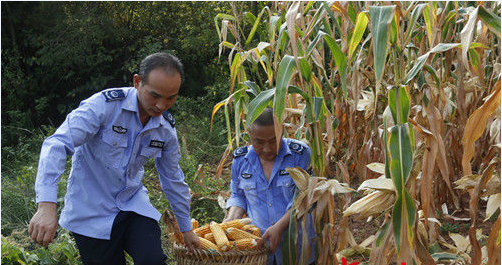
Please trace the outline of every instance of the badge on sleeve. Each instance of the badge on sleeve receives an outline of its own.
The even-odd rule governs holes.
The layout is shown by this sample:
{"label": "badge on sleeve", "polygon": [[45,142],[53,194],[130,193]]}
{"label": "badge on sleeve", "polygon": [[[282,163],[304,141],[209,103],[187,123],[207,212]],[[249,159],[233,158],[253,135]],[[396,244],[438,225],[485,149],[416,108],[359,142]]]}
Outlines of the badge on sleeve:
{"label": "badge on sleeve", "polygon": [[248,179],[252,177],[252,174],[246,173],[242,173],[241,176],[242,178],[247,179]]}
{"label": "badge on sleeve", "polygon": [[165,119],[170,123],[172,127],[175,127],[175,120],[173,116],[171,115],[169,111],[166,111],[162,114]]}
{"label": "badge on sleeve", "polygon": [[285,175],[289,175],[289,172],[285,170],[280,170],[279,175],[282,175],[280,176]]}
{"label": "badge on sleeve", "polygon": [[112,130],[117,133],[121,134],[125,134],[127,132],[127,128],[125,128],[121,126],[114,125],[113,127],[112,125]]}
{"label": "badge on sleeve", "polygon": [[306,148],[302,145],[298,143],[292,142],[290,142],[289,145],[289,147],[291,150],[292,151],[301,155],[302,155],[305,149]]}
{"label": "badge on sleeve", "polygon": [[248,149],[247,146],[243,146],[245,147],[241,147],[235,150],[233,154],[234,158],[237,157],[242,156],[248,153]]}
{"label": "badge on sleeve", "polygon": [[163,148],[165,143],[162,141],[155,140],[151,140],[149,147],[159,148]]}
{"label": "badge on sleeve", "polygon": [[101,93],[105,96],[106,102],[107,102],[125,98],[125,94],[123,90],[121,89],[113,89],[115,90],[110,90],[104,91]]}

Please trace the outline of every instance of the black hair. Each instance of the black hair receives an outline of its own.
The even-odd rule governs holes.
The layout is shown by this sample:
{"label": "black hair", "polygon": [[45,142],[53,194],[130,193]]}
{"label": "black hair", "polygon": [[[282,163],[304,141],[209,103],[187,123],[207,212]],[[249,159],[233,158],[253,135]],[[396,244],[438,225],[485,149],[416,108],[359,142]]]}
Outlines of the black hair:
{"label": "black hair", "polygon": [[262,113],[253,121],[251,125],[266,126],[274,125],[273,113],[273,109],[270,107],[266,107]]}
{"label": "black hair", "polygon": [[184,76],[183,65],[177,57],[173,55],[162,52],[158,52],[160,53],[155,53],[148,56],[141,61],[140,66],[139,75],[143,83],[148,83],[148,74],[153,70],[159,68],[163,70],[168,74],[174,74],[175,71],[179,73],[182,81],[184,80]]}

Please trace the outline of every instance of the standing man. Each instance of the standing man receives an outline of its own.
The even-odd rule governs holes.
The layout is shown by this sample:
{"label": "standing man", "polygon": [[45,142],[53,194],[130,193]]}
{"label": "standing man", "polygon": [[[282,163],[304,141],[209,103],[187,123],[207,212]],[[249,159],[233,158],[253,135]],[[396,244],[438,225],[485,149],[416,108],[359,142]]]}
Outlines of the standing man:
{"label": "standing man", "polygon": [[[235,150],[231,173],[231,197],[227,200],[228,215],[225,221],[241,218],[246,211],[252,221],[262,232],[262,238],[268,242],[272,253],[269,257],[267,264],[282,264],[282,257],[279,247],[281,243],[283,231],[288,227],[291,208],[296,185],[285,168],[298,166],[307,171],[310,161],[310,149],[303,142],[287,138],[276,139],[272,108],[267,107],[263,112],[249,127],[251,146],[242,147]],[[310,239],[315,235],[311,219],[307,222]],[[315,256],[310,255],[310,262],[314,262]],[[278,150],[277,141],[281,142]],[[303,238],[299,235],[299,241]]]}
{"label": "standing man", "polygon": [[154,158],[162,188],[174,211],[187,247],[191,249],[200,246],[197,236],[193,233],[190,219],[190,196],[188,186],[184,180],[184,175],[178,164],[180,155],[174,119],[167,110],[175,103],[183,78],[183,66],[177,58],[165,53],[156,53],[147,57],[141,62],[139,74],[133,76],[134,87],[108,89],[95,94],[82,102],[78,108],[69,113],[62,125],[42,145],[35,187],[38,209],[29,223],[29,234],[36,243],[46,246],[52,242],[57,228],[57,186],[60,176],[64,172],[66,157],[72,154],[72,166],[68,182],[64,206],[58,223],[73,234],[84,264],[125,264],[124,250],[133,258],[135,264],[164,264],[166,257],[162,250],[158,220],[162,216],[150,203],[146,188],[142,184],[143,166],[148,159]]}

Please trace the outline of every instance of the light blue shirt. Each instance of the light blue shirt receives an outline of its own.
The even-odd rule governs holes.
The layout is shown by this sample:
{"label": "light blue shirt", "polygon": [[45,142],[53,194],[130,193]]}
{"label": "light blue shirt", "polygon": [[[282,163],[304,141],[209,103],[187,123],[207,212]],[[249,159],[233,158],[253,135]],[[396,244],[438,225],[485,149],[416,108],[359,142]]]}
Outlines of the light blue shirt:
{"label": "light blue shirt", "polygon": [[46,139],[42,146],[35,186],[36,202],[57,202],[57,185],[64,170],[67,156],[72,155],[72,167],[68,181],[64,207],[58,223],[67,230],[90,237],[109,240],[115,216],[121,211],[132,211],[158,221],[162,215],[151,205],[146,189],[141,182],[144,174],[143,166],[147,160],[154,158],[160,181],[161,187],[173,209],[182,232],[191,230],[190,213],[190,197],[188,185],[184,182],[184,174],[179,166],[180,154],[173,117],[168,113],[164,116],[152,117],[143,128],[139,118],[137,92],[135,87],[110,89],[100,92],[81,102],[80,106],[69,114],[54,134]]}
{"label": "light blue shirt", "polygon": [[[248,217],[251,218],[253,224],[259,228],[262,234],[271,226],[281,219],[288,209],[292,206],[294,193],[296,186],[293,180],[285,169],[291,167],[300,167],[307,171],[310,161],[310,148],[301,142],[293,139],[283,138],[281,144],[278,154],[275,159],[269,181],[266,180],[257,154],[254,150],[252,146],[248,146],[239,148],[234,152],[234,157],[231,172],[231,197],[228,199],[226,207],[237,206],[247,211]],[[280,252],[281,246],[279,246],[274,254],[270,255],[267,264],[273,264],[274,258],[278,264],[282,264],[282,257]],[[315,232],[311,218],[308,218],[307,227],[309,238],[315,237]],[[297,241],[301,243],[301,230]],[[315,256],[311,255],[310,262],[314,261]],[[298,247],[302,244],[296,244]]]}

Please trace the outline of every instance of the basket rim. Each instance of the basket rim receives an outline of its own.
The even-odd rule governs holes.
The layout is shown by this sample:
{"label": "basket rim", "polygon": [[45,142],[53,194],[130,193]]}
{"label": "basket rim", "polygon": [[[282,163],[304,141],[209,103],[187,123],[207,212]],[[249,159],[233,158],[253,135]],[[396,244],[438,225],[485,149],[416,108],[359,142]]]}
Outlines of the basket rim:
{"label": "basket rim", "polygon": [[176,255],[179,255],[195,257],[200,256],[209,256],[214,257],[218,256],[223,257],[249,256],[255,256],[264,255],[264,254],[268,255],[268,249],[263,247],[261,248],[245,250],[235,249],[223,252],[219,251],[211,250],[199,249],[195,249],[191,251],[183,246],[178,244],[173,244],[173,248]]}

